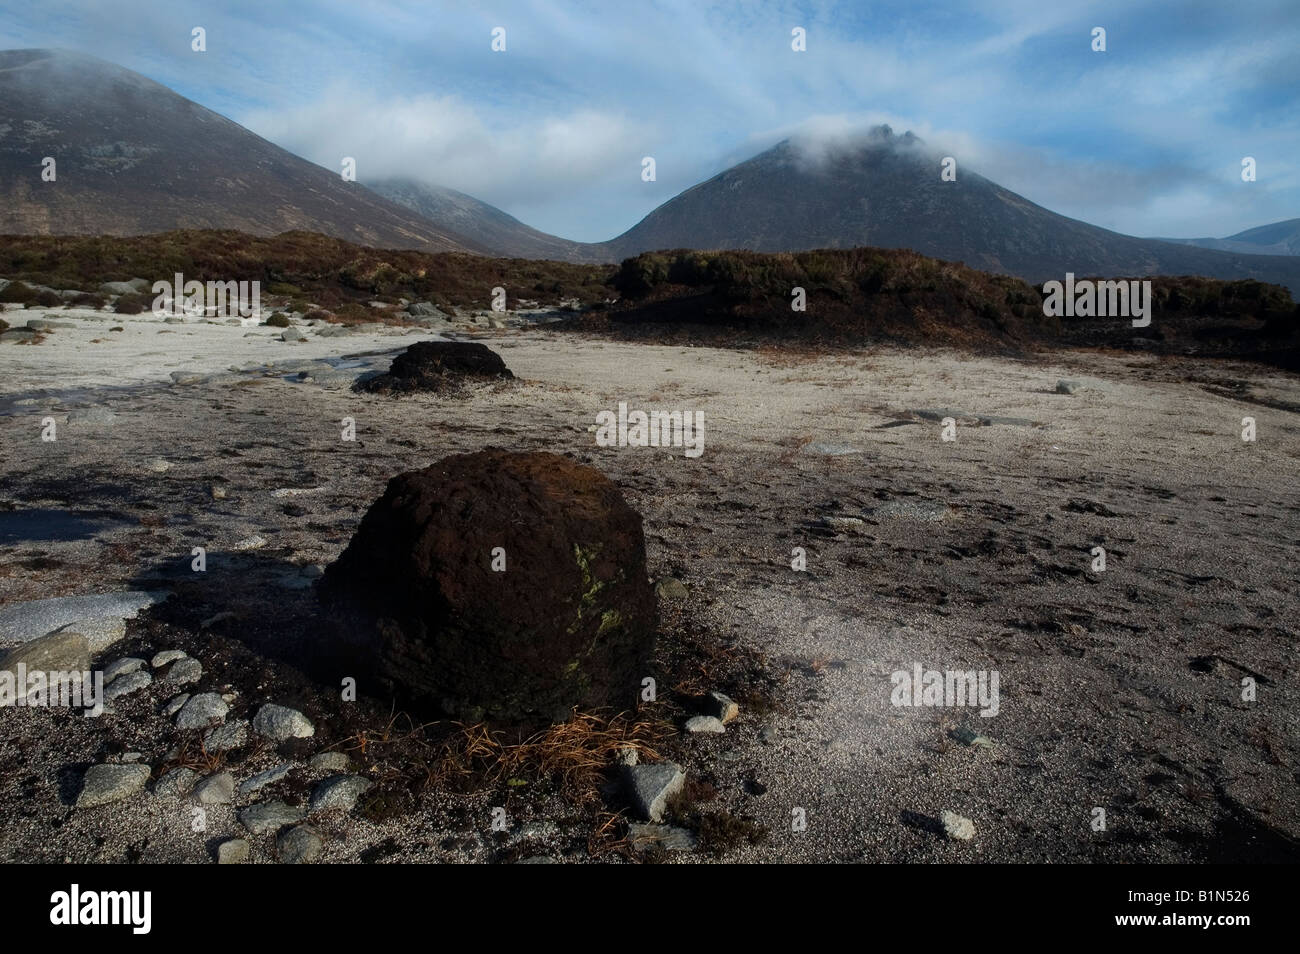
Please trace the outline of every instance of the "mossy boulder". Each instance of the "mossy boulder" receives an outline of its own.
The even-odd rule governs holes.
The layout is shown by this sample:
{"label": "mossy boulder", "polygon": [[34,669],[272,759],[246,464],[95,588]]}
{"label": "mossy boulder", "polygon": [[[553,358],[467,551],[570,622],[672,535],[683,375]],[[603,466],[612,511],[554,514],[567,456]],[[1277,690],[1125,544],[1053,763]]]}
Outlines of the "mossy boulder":
{"label": "mossy boulder", "polygon": [[449,457],[429,467],[397,475],[365,515],[353,539],[322,579],[321,594],[333,619],[350,632],[355,669],[369,672],[403,704],[418,711],[511,724],[542,724],[567,718],[574,707],[632,709],[653,648],[657,622],[656,598],[647,577],[642,522],[614,484],[599,471],[554,453],[489,451]]}

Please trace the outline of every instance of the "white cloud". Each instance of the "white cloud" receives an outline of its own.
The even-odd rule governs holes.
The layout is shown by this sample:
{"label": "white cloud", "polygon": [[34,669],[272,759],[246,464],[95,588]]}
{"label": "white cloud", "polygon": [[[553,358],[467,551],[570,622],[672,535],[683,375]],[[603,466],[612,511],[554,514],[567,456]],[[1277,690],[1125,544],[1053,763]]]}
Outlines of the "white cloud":
{"label": "white cloud", "polygon": [[315,102],[289,110],[261,110],[238,118],[240,122],[260,135],[327,168],[338,169],[343,156],[355,157],[359,182],[397,176],[410,177],[461,190],[495,204],[508,205],[544,194],[553,200],[572,195],[596,182],[621,174],[640,161],[635,144],[650,137],[645,124],[632,123],[620,115],[582,108],[562,115],[540,115],[518,123],[499,117],[495,122],[454,96],[374,97],[336,86]]}

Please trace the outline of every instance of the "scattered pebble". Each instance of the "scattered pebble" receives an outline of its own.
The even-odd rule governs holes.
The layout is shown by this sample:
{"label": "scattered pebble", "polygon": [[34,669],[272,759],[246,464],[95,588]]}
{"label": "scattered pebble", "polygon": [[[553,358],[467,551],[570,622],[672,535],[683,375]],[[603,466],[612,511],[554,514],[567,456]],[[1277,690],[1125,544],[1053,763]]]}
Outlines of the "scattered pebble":
{"label": "scattered pebble", "polygon": [[309,808],[311,812],[334,808],[339,808],[350,812],[355,806],[357,799],[369,789],[372,783],[364,777],[352,775],[340,775],[326,779],[317,786],[311,797]]}
{"label": "scattered pebble", "polygon": [[714,691],[709,694],[709,698],[712,708],[710,714],[723,723],[727,723],[737,718],[739,714],[739,708],[737,703],[727,696],[719,692]]}
{"label": "scattered pebble", "polygon": [[627,838],[636,852],[643,852],[652,847],[658,847],[667,851],[693,851],[698,843],[695,834],[687,829],[670,825],[630,823]]}
{"label": "scattered pebble", "polygon": [[345,773],[350,770],[352,763],[351,758],[344,753],[335,751],[327,751],[316,754],[309,762],[308,767],[313,771],[326,771],[334,773]]}
{"label": "scattered pebble", "polygon": [[311,737],[314,733],[314,727],[308,718],[297,710],[274,704],[265,704],[259,710],[253,719],[253,728],[259,735],[277,742],[289,739]]}
{"label": "scattered pebble", "polygon": [[289,864],[311,864],[317,859],[323,847],[323,840],[313,829],[305,825],[300,825],[285,832],[277,838],[277,852],[282,863]]}
{"label": "scattered pebble", "polygon": [[235,786],[234,779],[230,772],[220,772],[204,779],[196,785],[193,791],[193,795],[201,804],[210,805],[217,805],[230,804],[234,798]]}
{"label": "scattered pebble", "polygon": [[285,777],[293,768],[292,763],[284,763],[273,768],[254,775],[247,779],[238,786],[238,794],[248,794],[253,793],[268,785]]}
{"label": "scattered pebble", "polygon": [[183,651],[174,649],[159,652],[154,655],[150,663],[152,668],[157,669],[184,658],[188,658],[188,654]]}
{"label": "scattered pebble", "polygon": [[156,795],[165,795],[179,797],[184,797],[192,792],[198,779],[197,773],[189,768],[179,767],[169,771],[156,782],[153,790]]}
{"label": "scattered pebble", "polygon": [[966,727],[961,727],[951,731],[949,734],[955,740],[967,746],[991,747],[995,746],[993,740],[985,736],[977,734],[972,730]]}
{"label": "scattered pebble", "polygon": [[677,601],[687,598],[689,591],[684,584],[672,577],[665,577],[657,582],[655,588],[657,597],[662,600]]}
{"label": "scattered pebble", "polygon": [[197,660],[190,657],[186,657],[175,661],[160,679],[160,683],[172,686],[185,685],[198,682],[201,678],[203,673],[202,665]]}
{"label": "scattered pebble", "polygon": [[153,682],[153,678],[148,672],[136,671],[118,677],[106,686],[104,690],[104,695],[107,700],[111,701],[149,686]]}
{"label": "scattered pebble", "polygon": [[975,836],[975,828],[973,822],[969,819],[950,811],[946,810],[941,813],[940,819],[945,832],[950,839],[968,841]]}
{"label": "scattered pebble", "polygon": [[305,816],[305,811],[299,807],[290,806],[279,800],[254,804],[241,811],[238,816],[240,823],[253,834],[261,834],[273,832],[284,826],[299,823]]}
{"label": "scattered pebble", "polygon": [[190,693],[183,693],[173,697],[165,703],[161,710],[164,717],[171,718],[181,709],[190,698]]}
{"label": "scattered pebble", "polygon": [[212,753],[227,751],[244,745],[248,739],[249,723],[245,720],[236,720],[231,723],[213,728],[204,733],[203,739],[205,748]]}
{"label": "scattered pebble", "polygon": [[218,864],[243,864],[248,862],[250,858],[250,849],[248,841],[237,838],[224,841],[217,846],[216,855]]}
{"label": "scattered pebble", "polygon": [[76,804],[76,808],[91,808],[119,801],[143,790],[151,774],[150,766],[138,764],[117,765],[99,764],[90,767],[84,778],[83,787]]}
{"label": "scattered pebble", "polygon": [[668,799],[681,790],[684,785],[686,777],[680,766],[670,762],[625,767],[626,777],[633,806],[643,820],[662,822]]}
{"label": "scattered pebble", "polygon": [[105,667],[102,672],[105,684],[109,684],[117,677],[137,672],[145,665],[145,660],[133,657],[126,657],[117,660]]}
{"label": "scattered pebble", "polygon": [[685,725],[686,731],[693,734],[704,733],[725,733],[725,727],[721,720],[713,716],[698,715],[688,719]]}
{"label": "scattered pebble", "polygon": [[214,721],[222,722],[230,709],[218,694],[208,692],[192,696],[183,705],[176,718],[175,724],[178,729],[190,729],[205,728]]}

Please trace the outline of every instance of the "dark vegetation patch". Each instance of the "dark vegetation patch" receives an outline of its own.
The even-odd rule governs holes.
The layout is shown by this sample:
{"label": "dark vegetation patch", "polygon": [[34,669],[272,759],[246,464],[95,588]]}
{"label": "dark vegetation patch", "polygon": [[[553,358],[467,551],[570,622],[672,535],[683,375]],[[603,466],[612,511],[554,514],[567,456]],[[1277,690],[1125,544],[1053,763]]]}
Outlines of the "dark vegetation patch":
{"label": "dark vegetation patch", "polygon": [[[787,253],[669,251],[646,253],[624,261],[612,282],[621,299],[613,308],[574,320],[573,325],[633,337],[656,336],[717,343],[757,345],[774,340],[788,340],[820,346],[858,346],[869,342],[928,343],[1016,352],[1031,343],[1053,337],[1059,330],[1057,320],[1043,317],[1040,294],[1027,283],[904,251],[865,248]],[[793,289],[805,289],[806,311],[792,311]]]}
{"label": "dark vegetation patch", "polygon": [[1152,283],[1151,325],[1143,328],[1132,327],[1130,318],[1064,318],[1057,345],[1082,348],[1111,348],[1167,355],[1242,359],[1300,371],[1300,308],[1286,288],[1249,279],[1231,281],[1188,276],[1144,278]]}
{"label": "dark vegetation patch", "polygon": [[[1300,308],[1283,287],[1252,280],[1229,281],[1187,276],[1151,278],[1154,303],[1151,327],[1135,328],[1124,318],[1050,318],[1042,315],[1042,286],[897,249],[857,248],[784,253],[675,250],[643,253],[614,266],[481,257],[469,254],[370,249],[302,230],[263,238],[228,230],[183,230],[135,237],[0,236],[0,275],[20,280],[0,291],[0,300],[33,305],[40,294],[31,283],[60,288],[94,288],[101,282],[182,274],[201,281],[259,280],[266,295],[284,297],[286,306],[343,324],[404,320],[394,312],[369,307],[368,302],[429,301],[442,308],[485,308],[496,285],[506,288],[509,308],[523,298],[550,307],[575,298],[585,310],[559,327],[623,338],[742,347],[786,346],[819,349],[881,344],[923,344],[1019,356],[1048,347],[1113,348],[1167,354],[1242,358],[1300,370]],[[792,288],[805,288],[807,311],[791,311]]]}
{"label": "dark vegetation patch", "polygon": [[150,302],[143,295],[132,293],[120,295],[114,304],[114,313],[133,315],[142,313]]}
{"label": "dark vegetation patch", "polygon": [[[442,307],[487,308],[495,285],[505,287],[510,305],[519,297],[547,305],[574,298],[587,305],[609,297],[612,267],[517,259],[493,259],[470,254],[371,249],[310,232],[296,231],[263,238],[229,230],[181,230],[144,236],[0,236],[0,275],[57,288],[95,287],[100,283],[141,277],[170,279],[177,271],[196,281],[262,281],[264,294],[286,296],[302,307],[310,303],[337,313],[347,305],[359,309],[364,320],[374,320],[366,301],[427,300]],[[21,301],[25,291],[12,285],[0,293],[0,301]]]}
{"label": "dark vegetation patch", "polygon": [[[1300,369],[1300,308],[1285,288],[1252,280],[1227,281],[1195,277],[1153,277],[1151,327],[1138,330],[1126,318],[1059,318],[1043,316],[1043,286],[899,250],[863,248],[780,254],[678,250],[646,253],[624,261],[611,282],[620,299],[610,308],[592,310],[566,323],[568,327],[628,338],[738,346],[852,347],[867,344],[924,344],[995,353],[1021,354],[1049,347],[1085,347],[1243,358]],[[806,312],[792,311],[792,291],[799,286],[806,291]]]}
{"label": "dark vegetation patch", "polygon": [[388,371],[375,377],[359,380],[354,387],[358,391],[391,394],[422,392],[444,393],[457,389],[466,379],[487,380],[513,380],[514,376],[500,356],[481,343],[436,341],[422,341],[412,345],[396,357]]}

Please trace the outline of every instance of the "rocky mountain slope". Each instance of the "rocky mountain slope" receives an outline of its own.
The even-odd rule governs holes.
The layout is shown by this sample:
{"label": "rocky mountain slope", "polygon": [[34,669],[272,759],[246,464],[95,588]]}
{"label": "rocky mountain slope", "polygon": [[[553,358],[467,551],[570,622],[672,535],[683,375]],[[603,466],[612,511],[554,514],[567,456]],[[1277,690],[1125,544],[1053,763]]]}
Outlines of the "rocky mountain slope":
{"label": "rocky mountain slope", "polygon": [[[486,248],[323,168],[287,152],[220,115],[139,74],[84,54],[43,50],[0,50],[0,233],[39,234],[141,234],[183,228],[234,229],[262,236],[293,230],[310,230],[364,245],[443,251],[487,252]],[[44,157],[55,159],[55,181],[43,181]]]}

